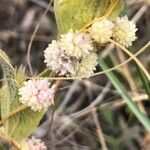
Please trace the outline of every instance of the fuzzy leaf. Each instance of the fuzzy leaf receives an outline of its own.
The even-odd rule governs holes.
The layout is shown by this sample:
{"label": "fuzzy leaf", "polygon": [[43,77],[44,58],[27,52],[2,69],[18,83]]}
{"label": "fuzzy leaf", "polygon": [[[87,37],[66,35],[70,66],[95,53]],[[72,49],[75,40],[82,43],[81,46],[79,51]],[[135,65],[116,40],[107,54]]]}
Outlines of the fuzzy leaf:
{"label": "fuzzy leaf", "polygon": [[[1,50],[0,51],[0,63],[2,67],[4,75],[3,76],[4,79],[3,86],[0,91],[1,107],[1,117],[3,118],[11,112],[18,108],[22,105],[19,101],[18,90],[19,86],[24,80],[25,79],[24,70],[19,68],[19,72],[16,72],[10,63],[8,58],[5,53]],[[26,108],[13,116],[10,118],[3,124],[8,135],[17,140],[20,141],[28,137],[35,129],[42,117],[44,113],[45,112],[35,112],[30,109],[31,108]],[[17,80],[18,78],[18,82]]]}
{"label": "fuzzy leaf", "polygon": [[102,16],[107,12],[109,7],[114,4],[117,3],[114,8],[112,12],[110,17],[113,18],[117,16],[118,16],[119,12],[123,9],[124,5],[124,4],[123,0],[54,0],[54,7],[55,13],[58,29],[60,33],[65,33],[70,29],[74,29],[76,30],[81,28],[94,19]]}
{"label": "fuzzy leaf", "polygon": [[[4,78],[3,82],[4,86],[3,85],[2,95],[0,96],[4,96],[1,99],[1,116],[3,117],[10,112],[11,108],[10,107],[13,101],[14,103],[16,100],[15,95],[16,97],[17,91],[17,86],[15,78],[15,71],[11,64],[10,63],[8,59],[8,58],[4,52],[0,50],[0,63],[2,67],[4,73],[4,77],[2,78]],[[7,124],[6,127],[7,129]]]}

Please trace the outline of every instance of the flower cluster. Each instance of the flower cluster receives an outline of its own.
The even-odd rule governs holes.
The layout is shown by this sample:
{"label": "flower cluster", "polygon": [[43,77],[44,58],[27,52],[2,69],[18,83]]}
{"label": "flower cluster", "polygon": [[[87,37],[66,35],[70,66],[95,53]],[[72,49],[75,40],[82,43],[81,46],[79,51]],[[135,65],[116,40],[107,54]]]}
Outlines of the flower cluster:
{"label": "flower cluster", "polygon": [[77,31],[75,32],[71,31],[64,35],[61,35],[60,42],[61,49],[66,55],[77,58],[86,57],[90,52],[94,50],[94,47],[92,45],[92,41],[90,35],[86,33],[78,33]]}
{"label": "flower cluster", "polygon": [[47,63],[47,67],[50,67],[52,70],[53,71],[59,74],[60,75],[65,75],[70,74],[75,75],[76,69],[75,64],[77,63],[77,59],[69,57],[70,56],[65,55],[65,53],[61,50],[60,46],[60,42],[58,41],[53,40],[51,44],[49,44],[49,46],[45,51],[45,63]]}
{"label": "flower cluster", "polygon": [[[106,19],[100,20],[94,23],[84,32],[78,31],[74,31],[70,30],[68,33],[60,35],[59,40],[54,40],[49,45],[44,52],[45,60],[46,65],[55,73],[61,76],[67,76],[76,77],[74,76],[83,77],[89,77],[93,75],[97,65],[97,55],[95,49],[95,42],[101,44],[105,44],[109,42],[111,38],[126,47],[131,46],[136,37],[135,33],[136,33],[137,29],[133,21],[129,21],[127,16],[119,18],[113,21]],[[55,84],[50,87],[50,83],[46,80],[31,80],[24,82],[24,87],[19,89],[20,101],[24,104],[30,106],[34,111],[38,110],[39,111],[43,109],[47,109],[50,105],[54,103],[53,98],[54,100]]]}
{"label": "flower cluster", "polygon": [[49,88],[50,84],[48,81],[49,80],[29,80],[24,82],[24,86],[19,89],[20,101],[22,103],[26,105],[31,107],[34,111],[41,111],[42,109],[47,110],[48,107],[54,103],[55,86],[55,84],[50,87]]}
{"label": "flower cluster", "polygon": [[94,40],[99,43],[103,44],[109,41],[110,37],[112,37],[114,24],[109,20],[105,19],[104,20],[95,22],[91,27],[90,30],[90,32]]}
{"label": "flower cluster", "polygon": [[92,36],[95,41],[101,44],[103,44],[109,42],[110,37],[111,38],[123,45],[127,47],[131,46],[133,41],[135,41],[136,37],[135,32],[136,34],[137,29],[134,22],[133,21],[129,21],[127,16],[124,17],[118,18],[113,22],[107,19],[106,19],[99,21],[95,22],[91,27],[90,30]]}
{"label": "flower cluster", "polygon": [[21,150],[47,150],[47,148],[44,143],[44,142],[41,141],[41,139],[37,139],[33,136],[32,138],[22,142],[21,145]]}
{"label": "flower cluster", "polygon": [[[78,75],[80,76],[82,75],[87,76],[85,75],[90,74],[94,73],[89,64],[84,63],[84,65],[84,67],[82,61],[86,61],[88,55],[95,53],[92,40],[90,35],[86,33],[76,31],[76,32],[71,31],[66,34],[60,36],[60,39],[56,41],[52,41],[52,42],[44,52],[45,60],[46,65],[47,63],[47,67],[50,67],[53,72],[58,73],[58,75],[74,76]],[[88,68],[86,72],[83,72],[86,74],[80,74],[80,70],[79,72],[81,66],[86,68]],[[95,58],[91,60],[93,62],[89,62],[92,64],[97,65],[96,60],[97,60],[96,56]],[[95,67],[94,65],[94,67],[92,66],[94,69]]]}
{"label": "flower cluster", "polygon": [[97,57],[95,49],[95,42],[101,44],[105,44],[109,42],[110,38],[111,38],[124,46],[128,47],[132,45],[132,42],[136,39],[136,35],[135,34],[137,30],[137,29],[133,21],[129,21],[127,16],[124,17],[118,18],[114,21],[113,21],[106,19],[94,22],[89,29],[87,29],[88,32],[73,31],[71,30],[66,34],[62,34],[56,42],[56,40],[52,41],[52,42],[44,52],[46,66],[51,68],[51,70],[61,76],[84,76],[86,77],[91,76],[96,68],[97,62]]}
{"label": "flower cluster", "polygon": [[127,47],[132,46],[132,42],[135,41],[136,37],[135,32],[136,34],[137,29],[134,22],[133,21],[129,21],[127,16],[119,18],[117,18],[115,22],[114,30],[113,35],[114,40],[115,40],[121,44]]}
{"label": "flower cluster", "polygon": [[97,69],[96,68],[97,62],[92,60],[97,60],[97,57],[95,53],[92,53],[88,55],[87,54],[86,58],[82,60],[79,67],[77,72],[77,76],[82,76],[80,77],[84,76],[89,77],[92,75],[93,75],[93,71]]}

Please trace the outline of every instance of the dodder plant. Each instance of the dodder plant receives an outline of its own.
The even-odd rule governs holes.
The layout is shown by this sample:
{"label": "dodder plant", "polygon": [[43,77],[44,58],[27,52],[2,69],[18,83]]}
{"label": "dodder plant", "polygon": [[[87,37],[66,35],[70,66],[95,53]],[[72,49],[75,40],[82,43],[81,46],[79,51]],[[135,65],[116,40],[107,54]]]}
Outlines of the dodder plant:
{"label": "dodder plant", "polygon": [[[127,48],[132,45],[132,43],[136,38],[135,34],[137,30],[134,22],[128,20],[128,16],[116,18],[124,6],[123,0],[68,0],[54,0],[54,6],[59,33],[58,39],[52,41],[44,52],[46,66],[56,75],[60,77],[40,77],[38,76],[27,78],[23,68],[16,70],[14,69],[5,53],[0,49],[0,62],[4,73],[3,80],[3,85],[0,91],[1,108],[0,137],[13,145],[15,149],[34,150],[45,150],[46,148],[45,144],[40,140],[33,137],[31,139],[27,139],[32,133],[38,125],[41,119],[47,110],[49,106],[53,106],[55,97],[55,92],[57,89],[61,79],[78,79],[87,78],[95,75],[96,66],[99,65],[103,70],[107,70],[108,67],[104,61],[98,56],[98,48],[103,47],[110,43],[114,44],[120,48],[130,56],[137,64],[141,69],[147,80],[150,79],[149,73],[145,69],[141,63]],[[128,94],[126,90],[120,82],[112,72],[107,72],[106,74],[128,105],[131,110],[148,131],[150,131],[150,120],[141,112]],[[52,79],[59,80],[59,83],[49,82],[48,79]]]}

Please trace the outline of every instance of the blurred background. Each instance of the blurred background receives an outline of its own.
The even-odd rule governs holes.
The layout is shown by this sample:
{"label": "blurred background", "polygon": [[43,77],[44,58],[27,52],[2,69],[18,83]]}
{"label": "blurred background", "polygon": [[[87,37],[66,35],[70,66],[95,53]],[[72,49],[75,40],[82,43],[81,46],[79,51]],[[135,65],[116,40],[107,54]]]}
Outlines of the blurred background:
{"label": "blurred background", "polygon": [[[112,150],[150,150],[150,136],[132,114],[110,82],[104,74],[87,79],[78,81],[64,81],[61,86],[59,94],[57,96],[55,110],[48,110],[35,132],[34,135],[42,139],[46,144],[50,150],[96,150],[100,149],[105,150],[109,149]],[[49,0],[0,0],[0,48],[6,52],[10,59],[13,66],[18,68],[21,64],[26,67],[28,73],[27,56],[27,51],[30,40],[34,30],[39,22],[40,18],[44,12],[48,5]],[[40,72],[45,69],[46,65],[43,62],[43,52],[52,39],[55,39],[58,33],[54,14],[53,6],[48,8],[48,13],[43,18],[37,33],[34,38],[31,49],[31,62],[34,72]],[[141,48],[150,40],[150,0],[126,0],[125,10],[122,14],[127,14],[129,18],[135,21],[138,29],[137,34],[137,39],[132,48],[131,48],[133,52],[137,52]],[[150,115],[150,103],[147,95],[143,88],[136,71],[134,64],[132,63],[120,68],[116,71],[116,75],[126,87],[129,93],[137,103],[140,101],[139,105],[141,110],[148,115]],[[101,55],[103,58],[110,57],[112,61],[113,65],[117,65],[126,59],[126,55],[123,55],[110,45],[103,50],[102,49]],[[143,52],[139,57],[139,58],[150,73],[150,48]],[[0,75],[2,79],[2,72],[0,69]],[[131,79],[129,76],[131,72]]]}

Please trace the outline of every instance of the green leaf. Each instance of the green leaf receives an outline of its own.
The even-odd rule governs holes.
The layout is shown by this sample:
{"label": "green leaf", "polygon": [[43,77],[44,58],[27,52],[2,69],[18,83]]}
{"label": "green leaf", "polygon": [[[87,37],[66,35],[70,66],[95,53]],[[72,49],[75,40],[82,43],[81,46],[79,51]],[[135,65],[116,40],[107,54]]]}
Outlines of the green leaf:
{"label": "green leaf", "polygon": [[[11,108],[10,107],[13,101],[13,104],[16,100],[17,90],[18,90],[17,88],[17,84],[15,78],[15,71],[11,64],[10,63],[8,58],[5,53],[1,50],[0,51],[0,63],[2,67],[4,73],[4,77],[2,78],[4,78],[3,82],[5,90],[3,90],[3,92],[4,100],[2,97],[1,104],[1,116],[3,117],[10,112]],[[6,127],[7,129],[7,124]]]}
{"label": "green leaf", "polygon": [[73,29],[75,30],[80,29],[94,19],[103,16],[108,10],[111,4],[115,4],[118,1],[113,10],[110,17],[113,18],[117,16],[122,9],[123,11],[124,5],[124,1],[122,0],[54,0],[54,7],[55,13],[58,29],[60,33],[66,33],[69,29]]}
{"label": "green leaf", "polygon": [[[107,72],[106,74],[109,79],[120,94],[123,99],[126,103],[132,112],[143,125],[148,132],[150,132],[150,121],[148,117],[140,111],[136,103],[134,102],[133,101],[131,97],[129,95],[127,91],[121,82],[116,77],[112,72]],[[99,62],[98,60],[99,66],[103,69],[101,70],[105,70],[109,69],[105,62],[103,60],[99,59]]]}
{"label": "green leaf", "polygon": [[[1,105],[1,115],[2,119],[4,118],[13,111],[23,105],[19,102],[18,89],[19,87],[25,79],[25,73],[24,69],[19,69],[17,73],[10,63],[8,58],[5,53],[1,50],[0,51],[0,63],[2,67],[4,75],[3,76],[4,79],[3,86],[0,93]],[[8,135],[15,139],[16,140],[20,141],[28,137],[35,129],[43,116],[44,112],[35,112],[30,109],[31,108],[27,108],[17,113],[11,117],[3,124]]]}
{"label": "green leaf", "polygon": [[9,127],[8,134],[12,137],[18,141],[20,141],[26,138],[35,130],[39,123],[45,112],[35,112],[33,111],[29,108],[26,109],[18,113],[9,119]]}

